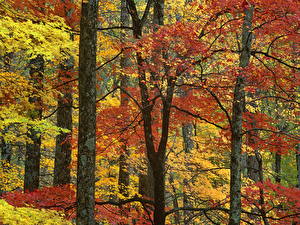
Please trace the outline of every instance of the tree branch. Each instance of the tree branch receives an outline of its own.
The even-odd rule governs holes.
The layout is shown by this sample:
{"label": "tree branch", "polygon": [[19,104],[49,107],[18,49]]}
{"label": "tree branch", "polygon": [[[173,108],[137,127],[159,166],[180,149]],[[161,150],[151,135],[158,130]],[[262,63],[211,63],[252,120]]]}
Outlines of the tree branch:
{"label": "tree branch", "polygon": [[292,69],[300,70],[300,68],[295,66],[293,66],[276,57],[271,55],[266,52],[258,51],[251,51],[251,55],[255,56],[255,54],[260,54],[265,55],[265,56],[274,60]]}
{"label": "tree branch", "polygon": [[225,128],[219,125],[209,121],[206,119],[202,117],[198,114],[195,114],[187,110],[179,108],[179,107],[172,105],[171,108],[173,108],[177,109],[177,110],[185,113],[195,118],[197,118],[206,122],[210,124],[215,126],[215,127],[225,130],[228,128]]}

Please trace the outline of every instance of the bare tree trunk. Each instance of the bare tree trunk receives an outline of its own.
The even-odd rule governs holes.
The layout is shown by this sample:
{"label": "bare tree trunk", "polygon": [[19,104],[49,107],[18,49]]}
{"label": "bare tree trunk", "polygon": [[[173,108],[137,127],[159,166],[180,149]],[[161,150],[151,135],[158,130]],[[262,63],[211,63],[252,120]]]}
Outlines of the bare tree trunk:
{"label": "bare tree trunk", "polygon": [[[190,122],[182,125],[182,134],[183,138],[184,150],[185,154],[189,154],[194,147],[194,142],[192,139],[192,138],[194,135],[194,125]],[[190,203],[188,195],[186,190],[189,186],[189,182],[185,177],[183,180],[183,207],[191,207],[191,203]],[[183,211],[183,224],[186,225],[190,223],[189,220],[190,222],[190,212],[186,211]],[[185,162],[186,166],[186,169],[189,169],[189,165],[188,162]],[[183,95],[184,96],[186,93],[183,94]]]}
{"label": "bare tree trunk", "polygon": [[[69,83],[67,83],[62,87],[61,92],[64,95],[58,97],[57,124],[58,127],[64,128],[69,130],[71,132],[59,134],[56,138],[55,160],[54,167],[54,176],[53,185],[60,185],[67,184],[71,183],[71,172],[70,167],[72,146],[71,142],[72,134],[72,106],[73,102],[72,91],[72,85]],[[63,62],[60,66],[60,76],[63,80],[72,78],[71,73],[74,68],[74,58],[70,56],[70,57]],[[72,16],[73,10],[69,10],[65,12],[65,17],[71,18]],[[74,41],[73,35],[71,35],[70,40]],[[66,0],[61,0],[64,5]]]}
{"label": "bare tree trunk", "polygon": [[[127,149],[127,145],[125,140],[123,140],[122,147],[123,148],[119,159],[119,177],[118,181],[119,191],[123,196],[128,197],[129,175],[130,177],[129,170],[128,160],[129,154],[129,150]],[[128,26],[129,24],[129,15],[127,11],[126,2],[126,0],[121,0],[121,26]],[[123,69],[129,66],[130,62],[129,58],[122,56],[120,62],[121,69]],[[125,75],[121,74],[121,88],[126,89],[128,85],[128,79]],[[127,107],[129,99],[125,94],[121,92],[121,106]],[[121,40],[123,40],[127,37],[125,33],[121,33]]]}
{"label": "bare tree trunk", "polygon": [[[170,173],[169,180],[170,185],[171,183],[173,194],[174,192],[173,203],[173,208],[178,208],[179,206],[178,198],[177,195],[177,191],[174,185],[174,174],[172,173]],[[180,216],[180,212],[176,212],[174,215],[174,220],[176,225],[180,225],[180,220],[181,220]]]}
{"label": "bare tree trunk", "polygon": [[[31,141],[26,144],[25,166],[24,185],[24,191],[32,191],[39,188],[40,167],[41,149],[41,138],[40,133],[31,127],[29,127],[27,136]],[[29,98],[29,102],[35,105],[34,109],[28,113],[32,120],[40,120],[42,117],[42,102],[39,91],[41,91],[43,87],[42,83],[44,70],[44,61],[43,56],[39,55],[31,60],[29,65],[30,69],[30,79],[32,84],[35,89]]]}
{"label": "bare tree trunk", "polygon": [[275,155],[275,181],[276,183],[280,183],[281,181],[281,154],[280,154],[276,152]]}
{"label": "bare tree trunk", "polygon": [[[72,105],[73,101],[72,94],[72,86],[66,83],[61,91],[63,96],[59,97],[58,101],[57,120],[57,126],[63,128],[70,130],[71,131],[67,133],[63,133],[59,134],[56,138],[55,160],[54,167],[54,176],[53,185],[60,185],[72,183],[71,182],[70,166],[71,160],[71,156],[72,146],[71,142],[72,130]],[[71,58],[65,61],[61,66],[60,71],[60,76],[65,79],[69,79],[72,77],[68,74],[73,70],[74,64],[73,59]]]}
{"label": "bare tree trunk", "polygon": [[96,139],[96,54],[97,32],[98,0],[84,0],[82,3],[80,27],[79,58],[79,124],[78,147],[77,185],[77,194],[76,198],[77,204],[77,212],[76,225],[94,225],[95,223],[94,215],[95,197],[95,161]]}
{"label": "bare tree trunk", "polygon": [[147,163],[146,174],[141,173],[140,175],[139,173],[139,194],[141,194],[141,195],[151,199],[154,199],[154,181],[152,169],[150,165],[150,164],[146,158]]}
{"label": "bare tree trunk", "polygon": [[[237,77],[234,93],[233,107],[232,120],[232,129],[231,148],[230,179],[230,204],[229,225],[239,225],[241,216],[241,160],[242,138],[242,114],[243,116],[245,98],[244,83],[245,82],[244,77],[241,75]],[[250,58],[251,40],[251,29],[253,13],[253,7],[251,6],[245,10],[245,14],[242,33],[242,51],[240,57],[240,67],[246,67],[249,63]]]}

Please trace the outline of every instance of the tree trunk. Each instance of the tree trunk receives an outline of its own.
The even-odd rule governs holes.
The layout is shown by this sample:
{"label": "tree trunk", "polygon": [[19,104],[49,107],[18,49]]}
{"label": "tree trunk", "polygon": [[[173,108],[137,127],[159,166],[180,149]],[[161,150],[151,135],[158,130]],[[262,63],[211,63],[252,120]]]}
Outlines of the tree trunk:
{"label": "tree trunk", "polygon": [[[184,150],[185,154],[189,154],[194,147],[194,142],[192,139],[192,138],[194,135],[194,125],[190,122],[182,125],[182,130],[183,142]],[[191,204],[189,200],[189,197],[186,190],[189,186],[189,182],[185,177],[183,180],[183,207],[191,207]],[[189,215],[191,215],[191,213],[187,211],[183,211],[183,224],[185,225],[189,224]],[[189,168],[189,163],[187,162],[185,162],[187,171]],[[181,96],[187,95],[186,94],[183,90],[184,95]]]}
{"label": "tree trunk", "polygon": [[[56,138],[55,160],[54,167],[54,176],[53,185],[62,185],[71,183],[71,172],[70,167],[72,146],[71,142],[72,134],[72,106],[73,102],[72,91],[72,85],[69,83],[67,83],[62,87],[61,92],[63,96],[58,96],[58,101],[57,122],[57,126],[63,128],[67,129],[71,132],[59,134]],[[71,72],[73,71],[74,67],[74,58],[69,56],[60,66],[60,77],[62,80],[67,80],[72,78]],[[65,17],[71,18],[72,16],[73,10],[69,10],[65,12]],[[73,41],[74,39],[73,34],[69,37]],[[62,4],[66,4],[64,0],[61,0]]]}
{"label": "tree trunk", "polygon": [[[73,101],[72,94],[72,88],[70,84],[65,84],[61,91],[64,96],[59,96],[58,102],[57,119],[57,126],[63,128],[70,130],[71,131],[67,133],[63,133],[59,134],[56,138],[55,160],[54,167],[54,177],[53,184],[58,185],[69,184],[71,181],[70,168],[72,144],[71,146],[72,128],[72,105]],[[73,59],[69,58],[64,64],[61,64],[60,72],[61,72],[60,76],[65,79],[69,79],[72,77],[68,74],[72,71],[74,64]]]}
{"label": "tree trunk", "polygon": [[77,214],[76,225],[94,225],[95,223],[94,215],[95,197],[95,161],[96,139],[96,54],[97,32],[97,24],[98,0],[84,0],[82,3],[80,27],[79,58],[79,124],[78,147],[77,183],[77,194],[76,198],[77,204]]}
{"label": "tree trunk", "polygon": [[[34,190],[39,188],[40,165],[41,151],[41,138],[40,133],[31,127],[29,126],[27,135],[31,142],[26,143],[25,165],[24,186],[24,191],[28,191],[30,192]],[[43,86],[42,84],[44,69],[44,61],[43,56],[39,55],[31,60],[29,65],[30,69],[30,79],[32,84],[35,89],[29,98],[29,102],[35,105],[33,109],[29,113],[30,118],[33,120],[40,120],[42,117],[42,102],[39,91],[41,91]]]}
{"label": "tree trunk", "polygon": [[[232,118],[232,129],[231,146],[230,181],[230,204],[229,225],[239,225],[241,216],[241,160],[242,138],[242,117],[244,109],[245,96],[244,87],[244,83],[245,81],[243,75],[239,75],[237,78],[234,93],[233,107]],[[251,39],[251,29],[253,13],[253,7],[251,6],[245,10],[245,14],[242,32],[242,51],[240,57],[240,66],[244,68],[249,64],[250,57]]]}
{"label": "tree trunk", "polygon": [[276,152],[275,155],[275,181],[276,183],[280,183],[281,181],[281,154],[280,154]]}
{"label": "tree trunk", "polygon": [[[12,154],[12,148],[11,144],[5,141],[3,137],[1,137],[0,140],[1,156],[1,160],[6,161],[4,162],[10,163]],[[5,135],[5,132],[1,132],[4,133]]]}
{"label": "tree trunk", "polygon": [[[129,175],[130,177],[129,170],[128,159],[129,155],[129,151],[127,148],[126,140],[122,140],[122,151],[119,160],[119,177],[118,181],[119,191],[123,196],[128,197]],[[121,21],[120,25],[123,26],[128,26],[129,24],[129,15],[127,11],[126,2],[126,0],[121,0]],[[122,56],[120,60],[120,63],[121,69],[125,69],[126,67],[130,66],[130,61],[128,57]],[[121,92],[121,106],[124,107],[128,106],[128,102],[129,100],[128,96]],[[128,85],[128,79],[125,75],[121,74],[121,84],[120,84],[123,89],[126,89]],[[121,33],[121,40],[125,40],[126,36],[126,34],[125,33]]]}
{"label": "tree trunk", "polygon": [[[176,78],[167,75],[167,85],[166,96],[162,100],[163,104],[162,113],[161,138],[156,152],[155,148],[152,129],[152,122],[153,118],[151,114],[153,106],[149,99],[149,91],[146,82],[146,75],[144,70],[142,69],[144,60],[140,52],[137,52],[136,57],[139,71],[139,86],[141,97],[141,109],[143,121],[144,133],[144,138],[146,146],[147,154],[153,173],[154,183],[154,225],[165,225],[165,162],[166,147],[168,139],[170,116],[170,112]],[[142,29],[145,17],[144,15],[140,20],[134,0],[126,0],[128,4],[128,9],[132,19],[133,25],[133,33],[135,38],[140,38],[142,34]],[[163,23],[163,10],[164,0],[158,0],[154,2],[154,11],[159,10],[153,14],[161,17],[153,20],[159,23]]]}
{"label": "tree trunk", "polygon": [[139,173],[139,194],[141,194],[141,195],[151,199],[154,199],[154,181],[152,169],[150,164],[146,158],[147,163],[146,174],[141,173],[140,175]]}

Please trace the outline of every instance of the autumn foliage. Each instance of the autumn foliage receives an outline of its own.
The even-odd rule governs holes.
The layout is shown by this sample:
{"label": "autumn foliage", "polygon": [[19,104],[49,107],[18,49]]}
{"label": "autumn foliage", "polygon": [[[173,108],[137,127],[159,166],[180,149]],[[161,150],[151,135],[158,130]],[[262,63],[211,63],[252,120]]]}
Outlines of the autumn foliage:
{"label": "autumn foliage", "polygon": [[[300,2],[293,0],[276,0],[164,1],[163,26],[150,21],[160,14],[155,1],[125,1],[100,0],[99,15],[97,26],[96,93],[96,123],[95,221],[105,224],[153,224],[157,225],[170,224],[228,224],[230,210],[230,174],[234,171],[230,168],[235,122],[233,118],[234,104],[241,104],[241,131],[238,136],[243,140],[240,151],[241,161],[241,224],[283,225],[300,223],[300,188],[299,117],[299,42]],[[61,224],[72,224],[76,218],[76,185],[78,134],[80,99],[77,88],[79,65],[80,19],[81,1],[67,0],[9,0],[0,2],[0,146],[1,150],[0,173],[0,223],[17,224],[24,213],[32,214],[39,222],[44,212],[46,224]],[[40,188],[30,192],[23,190],[24,164],[26,160],[26,146],[33,144],[29,134],[36,132],[41,139]],[[68,163],[71,184],[52,186],[54,170],[55,144],[60,146],[70,142],[72,161]],[[247,66],[241,66],[241,55],[244,51],[242,37],[246,11],[253,8],[254,13],[247,42],[252,44],[248,50],[250,60]],[[40,90],[29,72],[32,60],[36,57],[42,57],[45,62]],[[57,111],[68,106],[71,110],[73,130],[58,127],[55,118]],[[121,3],[126,5],[129,26],[120,26]],[[235,93],[239,79],[243,81],[242,88],[243,100],[236,102]],[[67,137],[60,143],[55,142],[56,135],[68,133]],[[17,212],[15,221],[1,215],[1,209],[13,218],[13,211]],[[129,184],[124,185],[120,177],[123,172]],[[125,170],[121,170],[121,157],[125,157]],[[43,113],[41,119],[35,116],[37,109]],[[128,60],[126,64],[120,64],[120,58]],[[70,95],[73,99],[69,103],[65,95]],[[41,103],[36,103],[31,99],[40,99]],[[27,219],[27,224],[38,224]],[[59,98],[61,105],[56,105]]]}

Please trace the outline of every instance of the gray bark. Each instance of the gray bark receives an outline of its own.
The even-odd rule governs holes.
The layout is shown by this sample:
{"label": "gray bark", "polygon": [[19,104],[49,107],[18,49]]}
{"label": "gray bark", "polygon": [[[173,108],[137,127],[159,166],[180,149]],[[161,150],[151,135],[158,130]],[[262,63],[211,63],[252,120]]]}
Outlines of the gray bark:
{"label": "gray bark", "polygon": [[[231,152],[230,175],[230,202],[229,225],[239,225],[241,216],[241,160],[242,138],[242,114],[243,116],[245,98],[244,83],[245,82],[244,77],[241,75],[237,77],[235,86],[233,103],[232,122]],[[250,59],[251,39],[251,31],[253,12],[253,7],[245,9],[245,14],[242,32],[242,51],[240,57],[240,67],[246,67],[249,63]]]}
{"label": "gray bark", "polygon": [[[123,140],[122,143],[122,149],[123,147],[119,160],[119,177],[118,181],[119,191],[123,196],[128,197],[129,175],[130,177],[129,170],[128,160],[129,154],[129,150],[127,149],[127,145],[125,140]],[[121,26],[128,26],[129,24],[129,15],[127,11],[126,2],[126,0],[121,0]],[[129,58],[122,56],[120,60],[120,65],[122,70],[123,69],[129,66],[130,62]],[[121,88],[126,89],[128,85],[128,79],[125,75],[121,74]],[[127,106],[129,100],[128,96],[122,93],[121,94],[121,106]],[[121,33],[121,40],[124,40],[126,37],[126,33]]]}
{"label": "gray bark", "polygon": [[[24,186],[24,191],[28,191],[30,192],[34,190],[39,188],[40,169],[41,147],[41,134],[37,131],[29,126],[27,135],[31,142],[26,143],[25,165]],[[29,65],[30,69],[30,80],[32,84],[35,89],[29,98],[29,102],[35,105],[34,109],[29,112],[29,115],[32,120],[40,120],[42,117],[42,101],[39,95],[38,91],[41,91],[43,87],[42,83],[44,70],[44,61],[43,56],[39,55],[31,60]]]}
{"label": "gray bark", "polygon": [[82,2],[80,29],[79,56],[79,124],[78,147],[77,183],[77,194],[76,198],[77,206],[77,212],[76,225],[94,225],[95,223],[94,215],[95,197],[95,161],[96,139],[96,54],[97,32],[97,24],[98,4],[98,0],[87,0]]}

